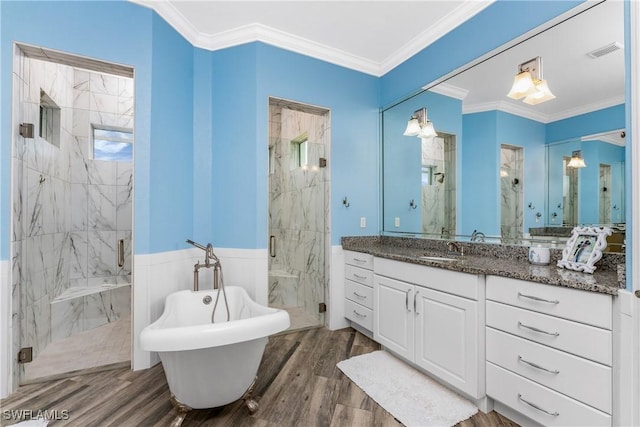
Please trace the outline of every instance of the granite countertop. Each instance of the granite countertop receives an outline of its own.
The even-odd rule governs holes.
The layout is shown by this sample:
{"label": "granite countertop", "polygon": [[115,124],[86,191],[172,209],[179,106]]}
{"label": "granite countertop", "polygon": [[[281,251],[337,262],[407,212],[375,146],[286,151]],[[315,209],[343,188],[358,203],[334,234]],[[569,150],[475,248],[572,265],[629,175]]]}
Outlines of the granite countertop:
{"label": "granite countertop", "polygon": [[[446,241],[438,240],[383,236],[342,237],[342,249],[366,253],[378,257],[467,273],[499,276],[613,295],[617,295],[619,287],[616,265],[624,262],[624,254],[604,254],[603,259],[596,263],[597,269],[593,274],[583,273],[556,267],[556,261],[562,257],[562,249],[551,249],[551,263],[547,266],[530,264],[528,260],[528,247],[524,246],[460,242],[455,242],[464,249],[464,256],[452,255],[447,249]],[[422,256],[438,256],[461,259],[455,262],[421,259]]]}

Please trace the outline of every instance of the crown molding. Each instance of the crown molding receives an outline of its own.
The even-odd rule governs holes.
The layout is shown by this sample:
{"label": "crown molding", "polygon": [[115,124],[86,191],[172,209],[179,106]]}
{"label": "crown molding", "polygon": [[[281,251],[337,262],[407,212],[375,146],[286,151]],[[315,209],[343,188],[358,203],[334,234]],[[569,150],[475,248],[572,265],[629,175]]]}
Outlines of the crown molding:
{"label": "crown molding", "polygon": [[216,34],[204,34],[199,32],[169,0],[128,0],[131,2],[152,9],[188,41],[196,47],[213,51],[252,42],[258,41],[341,66],[378,77],[383,75],[423,49],[491,4],[496,0],[464,0],[463,4],[448,14],[431,27],[410,41],[382,62],[373,61],[344,51],[258,23],[254,23]]}
{"label": "crown molding", "polygon": [[624,129],[617,130],[589,135],[581,137],[581,141],[585,142],[592,141],[602,141],[618,146],[625,147],[625,138],[620,136],[620,132],[624,131]]}
{"label": "crown molding", "polygon": [[496,0],[465,0],[463,4],[439,20],[436,24],[431,26],[426,30],[411,40],[383,61],[378,72],[378,76],[384,75],[443,36],[471,18],[494,2]]}
{"label": "crown molding", "polygon": [[505,101],[495,101],[493,102],[481,103],[470,105],[463,105],[463,114],[467,114],[498,110],[542,123],[548,123],[548,115],[543,114],[536,111],[533,111],[525,107]]}
{"label": "crown molding", "polygon": [[[463,104],[463,114],[467,114],[497,110],[520,116],[521,117],[537,121],[546,124],[557,121],[588,113],[622,104],[626,101],[624,96],[618,96],[596,102],[565,110],[555,114],[546,114],[535,111],[527,107],[518,105],[507,101],[498,101],[468,105]],[[435,88],[429,89],[434,90]]]}
{"label": "crown molding", "polygon": [[460,100],[464,100],[470,91],[447,83],[441,83],[428,89],[429,91]]}
{"label": "crown molding", "polygon": [[205,49],[213,51],[256,41],[264,43],[341,66],[368,74],[375,75],[380,66],[378,62],[372,61],[323,44],[282,31],[259,23],[253,23],[231,30],[211,35],[200,34],[194,44]]}
{"label": "crown molding", "polygon": [[565,119],[579,115],[584,114],[625,103],[625,95],[621,95],[615,97],[604,99],[594,103],[582,105],[574,108],[568,109],[553,115],[549,115],[549,122],[551,122]]}

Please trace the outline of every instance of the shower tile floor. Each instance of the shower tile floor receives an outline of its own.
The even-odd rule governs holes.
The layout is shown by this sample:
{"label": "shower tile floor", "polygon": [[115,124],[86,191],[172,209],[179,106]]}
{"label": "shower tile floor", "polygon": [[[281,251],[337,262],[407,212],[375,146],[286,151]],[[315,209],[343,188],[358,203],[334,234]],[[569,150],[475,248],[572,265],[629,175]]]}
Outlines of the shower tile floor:
{"label": "shower tile floor", "polygon": [[75,371],[93,368],[125,362],[131,362],[131,316],[129,315],[118,320],[96,328],[76,334],[48,345],[32,362],[25,365],[24,382],[30,382],[36,379],[49,378]]}

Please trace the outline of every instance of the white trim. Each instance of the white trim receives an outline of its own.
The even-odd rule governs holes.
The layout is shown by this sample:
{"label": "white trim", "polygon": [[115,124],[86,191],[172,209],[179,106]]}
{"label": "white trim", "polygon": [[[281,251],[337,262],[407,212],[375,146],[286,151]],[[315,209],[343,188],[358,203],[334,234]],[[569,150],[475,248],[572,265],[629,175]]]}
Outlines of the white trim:
{"label": "white trim", "polygon": [[376,75],[380,76],[385,74],[439,39],[480,12],[496,0],[467,0],[460,6],[448,14],[426,30],[411,40],[383,61],[380,65]]}
{"label": "white trim", "polygon": [[344,316],[344,279],[345,275],[344,270],[344,251],[341,245],[335,245],[331,247],[331,273],[330,284],[331,288],[330,295],[330,301],[328,301],[328,312],[329,318],[326,322],[327,329],[336,330],[344,328],[351,325]]}
{"label": "white trim", "polygon": [[256,41],[263,42],[284,49],[378,77],[383,75],[440,38],[490,5],[496,0],[464,0],[461,6],[452,11],[427,30],[417,36],[381,62],[372,60],[267,26],[259,23],[253,23],[216,34],[201,34],[169,0],[128,0],[134,3],[147,7],[153,10],[194,46],[213,51]]}
{"label": "white trim", "polygon": [[12,341],[11,302],[12,287],[9,278],[10,261],[6,260],[0,260],[0,317],[1,315],[0,328],[0,398],[5,398],[12,392],[11,388],[12,358],[12,351],[13,345]]}
{"label": "white trim", "polygon": [[[625,147],[625,139],[619,136],[621,131],[622,133],[625,129],[618,129],[616,130],[588,135],[581,137],[580,140],[584,142],[589,141],[603,141],[615,145]],[[617,134],[618,136],[613,136]]]}
{"label": "white trim", "polygon": [[472,105],[465,105],[463,102],[462,114],[469,114],[496,110],[522,117],[542,123],[547,123],[547,115],[531,110],[525,107],[520,107],[519,105],[511,103],[507,101],[499,101],[495,102],[490,102]]}
{"label": "white trim", "polygon": [[[465,114],[497,110],[509,113],[540,122],[545,124],[587,113],[611,107],[625,103],[625,98],[623,94],[622,96],[610,98],[590,104],[583,105],[560,112],[556,114],[547,114],[535,111],[523,105],[521,106],[508,101],[500,101],[472,104],[467,104],[463,103],[462,113]],[[439,85],[428,90],[436,92]]]}
{"label": "white trim", "polygon": [[428,90],[432,92],[436,93],[456,99],[464,100],[470,91],[444,82]]}
{"label": "white trim", "polygon": [[[640,110],[640,55],[636,54],[640,51],[640,3],[632,0],[629,5],[630,15],[629,19],[630,25],[630,44],[629,48],[630,56],[630,98],[628,106],[631,112],[631,123],[628,124],[630,128],[630,144],[631,155],[630,190],[626,193],[631,195],[630,212],[631,233],[633,233],[630,250],[627,251],[627,279],[632,281],[631,292],[640,290],[640,240],[638,230],[640,226],[640,158],[640,120],[637,115]],[[640,298],[631,298],[634,300],[633,307],[633,343],[631,360],[633,364],[631,371],[633,382],[630,389],[621,390],[623,392],[630,392],[633,405],[633,417],[631,425],[640,425],[640,407],[637,403],[640,399]]]}

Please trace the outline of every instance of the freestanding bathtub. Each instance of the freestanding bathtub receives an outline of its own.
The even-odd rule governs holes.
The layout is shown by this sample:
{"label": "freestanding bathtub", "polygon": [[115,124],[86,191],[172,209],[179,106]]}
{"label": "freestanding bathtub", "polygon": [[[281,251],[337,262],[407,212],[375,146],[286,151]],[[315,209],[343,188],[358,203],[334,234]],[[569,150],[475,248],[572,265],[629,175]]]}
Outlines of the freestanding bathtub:
{"label": "freestanding bathtub", "polygon": [[[213,324],[211,318],[218,290],[200,291],[183,290],[169,295],[166,299],[164,311],[160,318],[141,332],[140,341],[142,349],[159,353],[176,410],[183,413],[191,409],[219,407],[243,398],[252,387],[269,335],[285,330],[291,325],[287,311],[262,306],[253,301],[242,287],[234,286],[225,286],[230,315],[229,322],[222,291],[220,295]],[[257,404],[252,399],[247,404],[252,412],[257,409]],[[179,425],[185,416],[181,419],[175,425]]]}

